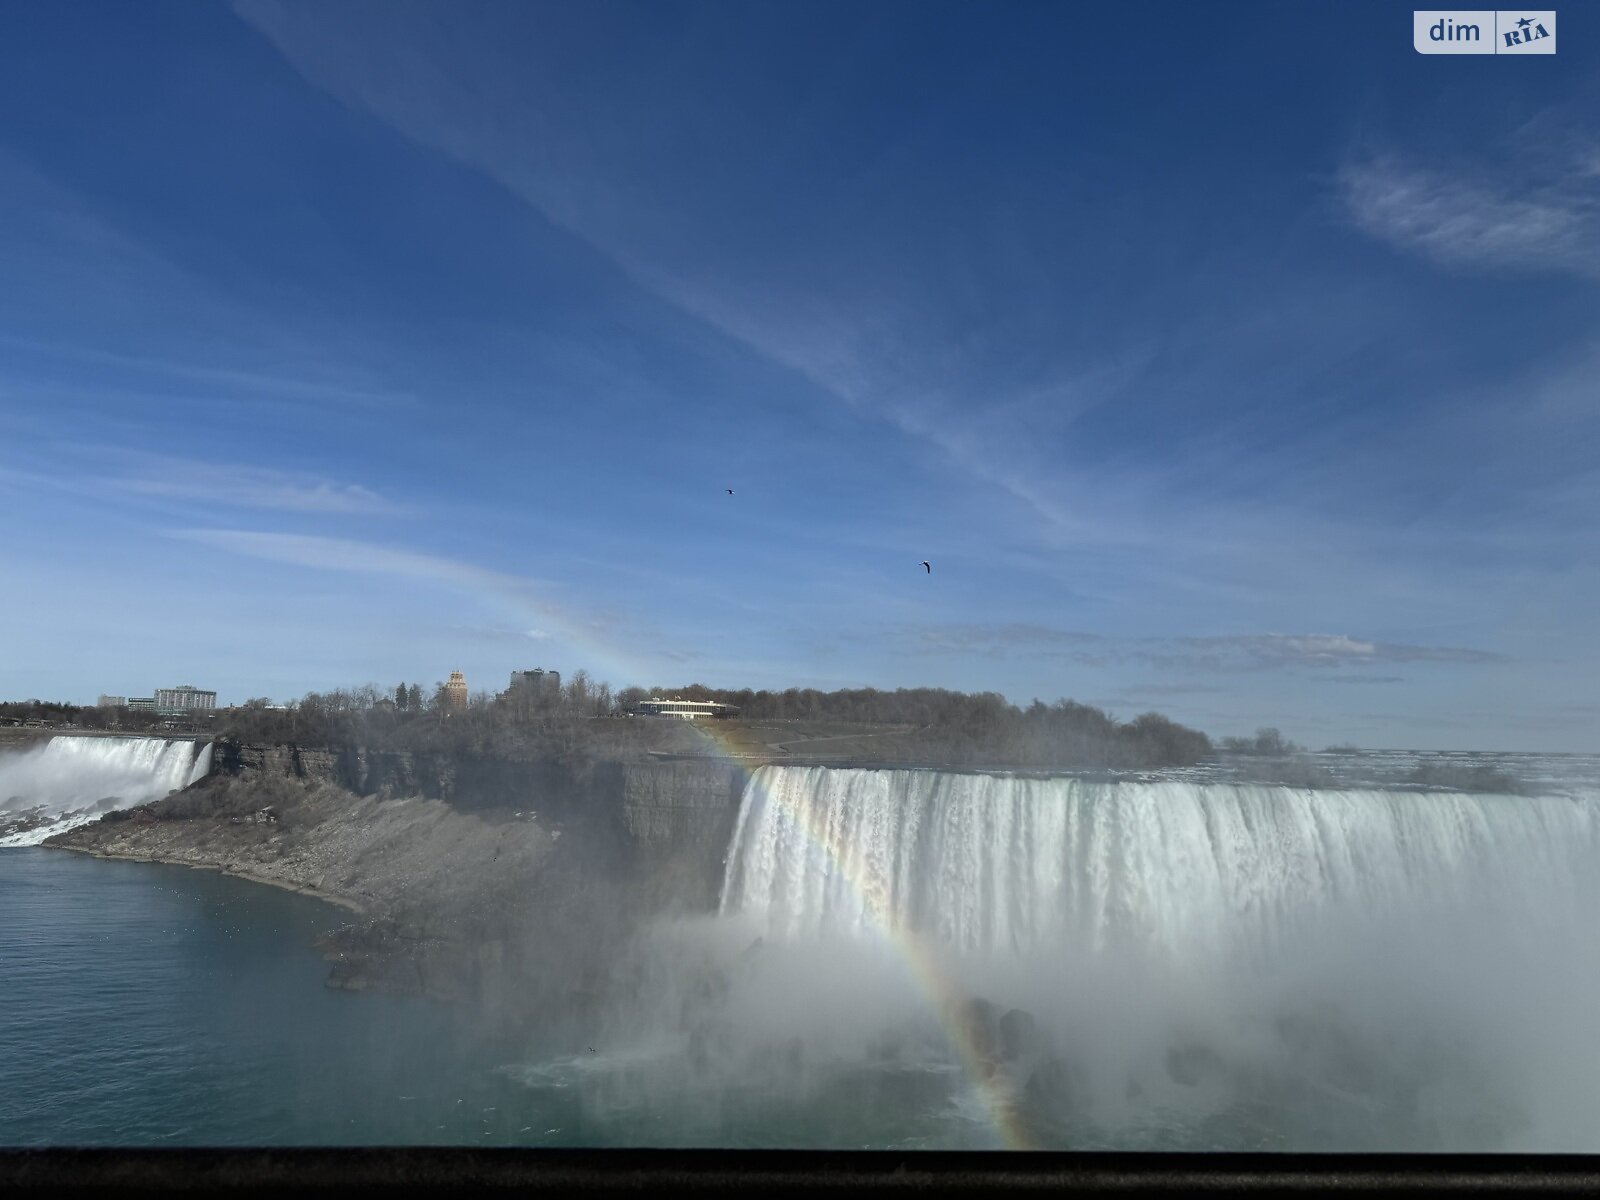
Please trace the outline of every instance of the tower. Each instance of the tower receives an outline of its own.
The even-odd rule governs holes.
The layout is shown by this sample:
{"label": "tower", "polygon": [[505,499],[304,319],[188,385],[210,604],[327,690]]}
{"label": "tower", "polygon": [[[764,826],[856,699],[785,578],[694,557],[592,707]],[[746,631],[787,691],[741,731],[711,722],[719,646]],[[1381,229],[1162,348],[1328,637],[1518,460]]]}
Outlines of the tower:
{"label": "tower", "polygon": [[445,687],[445,697],[447,706],[453,710],[464,710],[467,705],[467,686],[463,673],[458,670],[452,671]]}

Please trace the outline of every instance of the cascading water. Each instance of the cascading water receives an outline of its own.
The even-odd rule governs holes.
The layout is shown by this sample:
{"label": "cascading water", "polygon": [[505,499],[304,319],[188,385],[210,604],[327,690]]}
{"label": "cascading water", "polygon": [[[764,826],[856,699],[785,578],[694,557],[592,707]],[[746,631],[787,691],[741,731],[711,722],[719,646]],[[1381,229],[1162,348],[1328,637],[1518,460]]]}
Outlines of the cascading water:
{"label": "cascading water", "polygon": [[0,847],[38,844],[51,835],[95,819],[104,813],[145,803],[203,778],[211,770],[211,743],[156,738],[56,736],[42,746],[0,755]]}
{"label": "cascading water", "polygon": [[[731,1099],[722,1111],[746,1114],[775,1103],[773,1143],[794,1144],[798,1123],[835,1115],[807,1144],[1196,1148],[1600,1150],[1600,955],[1589,929],[1600,906],[1600,799],[1593,790],[1537,797],[1429,791],[1328,790],[1154,779],[1118,781],[905,771],[764,767],[750,780],[729,848],[719,917],[661,925],[622,986],[628,994],[606,1036],[673,1060],[671,1072]],[[628,1103],[648,1089],[648,1072],[627,1077]]]}
{"label": "cascading water", "polygon": [[1024,954],[1067,943],[1092,952],[1115,948],[1150,954],[1171,964],[1266,955],[1328,914],[1367,920],[1401,919],[1419,906],[1493,899],[1552,916],[1570,905],[1600,866],[1600,809],[1569,799],[1148,782],[1129,783],[865,770],[762,768],[747,790],[727,866],[721,911],[757,917],[768,936],[791,939],[906,931],[958,952]]}

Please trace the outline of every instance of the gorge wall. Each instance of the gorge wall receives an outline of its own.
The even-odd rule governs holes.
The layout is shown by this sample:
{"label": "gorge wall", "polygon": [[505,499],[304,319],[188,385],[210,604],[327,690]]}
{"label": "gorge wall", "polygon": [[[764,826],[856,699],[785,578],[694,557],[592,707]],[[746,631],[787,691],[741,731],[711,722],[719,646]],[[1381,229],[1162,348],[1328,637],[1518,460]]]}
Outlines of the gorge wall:
{"label": "gorge wall", "polygon": [[[360,747],[317,748],[292,745],[255,745],[218,741],[214,747],[213,772],[242,779],[280,779],[336,786],[358,795],[385,798],[412,796],[440,800],[463,812],[534,812],[549,825],[582,824],[588,834],[611,840],[645,867],[664,866],[690,873],[702,869],[714,885],[720,881],[722,858],[730,839],[748,773],[740,765],[720,760],[661,759],[599,762],[577,766],[461,751],[375,751]],[[715,906],[715,887],[698,907]]]}
{"label": "gorge wall", "polygon": [[176,863],[212,869],[325,897],[360,911],[322,947],[333,966],[329,983],[350,989],[374,986],[460,998],[524,1014],[529,996],[547,996],[546,1010],[578,1010],[598,991],[611,954],[650,913],[715,911],[726,853],[747,775],[730,762],[651,760],[562,763],[467,751],[377,751],[360,748],[218,742],[210,747],[210,773],[191,786],[49,839],[46,844],[104,856]]}

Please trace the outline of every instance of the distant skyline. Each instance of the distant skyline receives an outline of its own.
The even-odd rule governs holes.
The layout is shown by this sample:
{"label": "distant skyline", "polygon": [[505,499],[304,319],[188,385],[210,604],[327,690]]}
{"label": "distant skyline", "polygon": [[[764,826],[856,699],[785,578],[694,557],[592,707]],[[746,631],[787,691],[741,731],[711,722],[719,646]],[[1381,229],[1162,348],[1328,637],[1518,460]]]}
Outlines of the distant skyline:
{"label": "distant skyline", "polygon": [[1390,4],[732,3],[147,2],[0,7],[0,690],[0,697],[77,700],[185,681],[218,690],[221,703],[362,684],[437,683],[459,668],[475,690],[537,665],[626,685],[952,687],[1098,704],[1125,718],[1153,708],[1220,738],[1272,725],[1305,744],[1600,752],[1600,12],[1563,8],[1556,56],[1418,56],[1409,11]]}

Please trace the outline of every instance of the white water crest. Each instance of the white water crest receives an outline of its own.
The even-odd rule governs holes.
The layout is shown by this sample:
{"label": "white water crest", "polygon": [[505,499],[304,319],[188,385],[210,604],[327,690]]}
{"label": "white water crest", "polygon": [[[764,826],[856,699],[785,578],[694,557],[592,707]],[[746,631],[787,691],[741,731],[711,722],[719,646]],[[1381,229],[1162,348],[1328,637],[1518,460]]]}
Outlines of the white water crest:
{"label": "white water crest", "polygon": [[149,802],[203,778],[211,769],[212,746],[185,739],[75,736],[62,735],[31,749],[0,753],[0,847],[36,845],[49,836],[94,820],[103,814]]}
{"label": "white water crest", "polygon": [[[727,858],[719,917],[663,925],[629,985],[638,1001],[615,1022],[664,1047],[680,1036],[680,1075],[799,1096],[831,1077],[844,1095],[869,1095],[871,1071],[921,1071],[923,1080],[963,1078],[921,1123],[937,1144],[982,1145],[937,1122],[968,1112],[976,1125],[1027,1127],[1030,1144],[1085,1147],[1600,1151],[1600,955],[1591,929],[1600,905],[1600,798],[1593,789],[1554,796],[1471,794],[1443,791],[1327,790],[1167,779],[1099,780],[917,771],[762,767],[748,784]],[[1012,1116],[994,1120],[997,1091]]]}
{"label": "white water crest", "polygon": [[769,936],[786,939],[881,933],[886,923],[960,952],[1026,953],[1068,943],[1089,951],[1134,950],[1170,964],[1259,956],[1335,917],[1401,922],[1421,908],[1495,901],[1554,918],[1585,894],[1600,862],[1600,812],[1592,801],[1432,792],[1344,791],[1176,782],[1101,782],[1063,778],[766,767],[748,785],[728,862],[721,910],[756,916]]}

